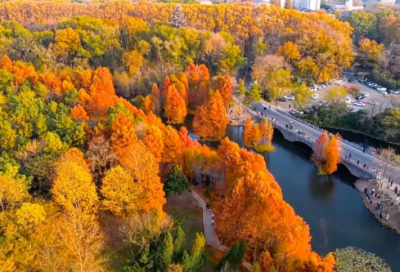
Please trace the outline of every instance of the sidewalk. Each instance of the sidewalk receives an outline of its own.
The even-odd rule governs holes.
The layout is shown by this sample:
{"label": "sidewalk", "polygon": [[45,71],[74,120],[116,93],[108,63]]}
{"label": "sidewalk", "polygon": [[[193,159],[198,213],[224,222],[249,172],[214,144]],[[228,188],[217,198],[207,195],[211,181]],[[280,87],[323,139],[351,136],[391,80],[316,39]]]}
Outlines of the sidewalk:
{"label": "sidewalk", "polygon": [[[206,203],[193,189],[191,193],[193,197],[198,203],[203,210],[203,218],[204,234],[206,239],[206,243],[210,246],[219,250],[226,253],[230,250],[229,249],[221,244],[215,230],[215,226],[213,225],[212,224],[212,211],[208,210],[206,207]],[[251,271],[252,267],[252,265],[248,262],[244,260],[243,259],[242,265],[249,271]]]}

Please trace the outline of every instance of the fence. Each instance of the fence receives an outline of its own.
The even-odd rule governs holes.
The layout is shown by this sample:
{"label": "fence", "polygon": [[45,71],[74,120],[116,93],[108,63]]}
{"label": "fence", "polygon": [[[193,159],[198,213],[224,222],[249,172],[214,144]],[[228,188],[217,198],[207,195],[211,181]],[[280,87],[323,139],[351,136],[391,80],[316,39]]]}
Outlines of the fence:
{"label": "fence", "polygon": [[[289,113],[283,110],[277,108],[276,111],[289,117],[312,128],[322,133],[324,130],[321,128],[302,119],[292,115]],[[355,143],[349,141],[345,139],[342,139],[341,141],[348,145],[353,147],[362,151],[364,150],[364,147]],[[328,134],[331,135],[331,133]]]}

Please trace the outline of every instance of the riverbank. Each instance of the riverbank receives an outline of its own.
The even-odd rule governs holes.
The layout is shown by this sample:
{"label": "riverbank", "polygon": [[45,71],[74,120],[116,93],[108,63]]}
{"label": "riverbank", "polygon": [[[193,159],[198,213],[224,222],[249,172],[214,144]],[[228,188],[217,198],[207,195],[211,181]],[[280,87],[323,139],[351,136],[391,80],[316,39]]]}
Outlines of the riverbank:
{"label": "riverbank", "polygon": [[[382,226],[395,230],[397,234],[400,234],[400,211],[399,198],[395,192],[395,186],[391,187],[388,183],[384,182],[380,189],[380,182],[374,179],[367,180],[365,179],[360,179],[356,181],[355,186],[360,193],[364,203],[366,207],[375,217],[379,221]],[[376,192],[377,196],[368,198],[364,192],[365,188],[370,192],[374,189]],[[384,206],[382,210],[382,216],[380,215],[381,211],[378,206],[382,202]],[[386,221],[386,215],[389,215],[389,217]]]}

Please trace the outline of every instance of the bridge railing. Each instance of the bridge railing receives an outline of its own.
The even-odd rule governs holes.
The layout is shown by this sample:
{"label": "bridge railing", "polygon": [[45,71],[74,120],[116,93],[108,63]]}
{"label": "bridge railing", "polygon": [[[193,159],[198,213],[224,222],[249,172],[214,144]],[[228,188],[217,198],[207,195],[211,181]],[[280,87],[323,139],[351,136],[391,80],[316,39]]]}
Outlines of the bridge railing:
{"label": "bridge railing", "polygon": [[[344,162],[344,161],[349,163],[365,172],[371,173],[374,176],[376,176],[376,172],[374,172],[374,168],[371,167],[373,166],[364,167],[364,164],[360,163],[357,163],[356,161],[341,154],[342,161]],[[280,122],[273,118],[269,118],[269,122],[270,121],[273,123],[274,127],[278,127],[281,128],[290,133],[295,134],[296,132],[293,128],[291,128],[285,124]],[[309,135],[304,135],[300,133],[297,131],[297,137],[298,136],[303,139],[303,141],[307,142],[311,144],[313,144],[317,141],[307,136]]]}
{"label": "bridge railing", "polygon": [[[278,108],[277,107],[276,111],[296,120],[297,121],[315,129],[316,130],[320,131],[321,133],[325,130],[321,128],[302,119],[290,114],[288,112]],[[353,147],[362,151],[364,150],[364,147],[360,145],[349,141],[345,139],[342,139],[342,142]],[[331,133],[328,134],[331,135]]]}

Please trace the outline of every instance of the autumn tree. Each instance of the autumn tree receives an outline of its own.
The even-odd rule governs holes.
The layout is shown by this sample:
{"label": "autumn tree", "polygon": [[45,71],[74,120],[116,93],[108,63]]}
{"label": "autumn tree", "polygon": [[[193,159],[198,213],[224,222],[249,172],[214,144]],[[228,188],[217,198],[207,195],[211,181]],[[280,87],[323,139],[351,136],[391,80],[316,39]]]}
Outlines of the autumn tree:
{"label": "autumn tree", "polygon": [[328,175],[332,174],[333,173],[337,170],[337,165],[340,163],[341,159],[341,153],[340,140],[339,136],[331,135],[331,136],[327,145],[326,144],[325,153],[326,163],[325,168]]}
{"label": "autumn tree", "polygon": [[163,134],[161,130],[158,127],[154,126],[149,126],[146,131],[143,140],[143,142],[145,145],[150,151],[154,156],[157,163],[160,163],[162,160],[162,155],[164,151]]}
{"label": "autumn tree", "polygon": [[154,156],[137,137],[131,120],[124,113],[120,113],[115,118],[111,126],[112,133],[111,138],[112,146],[116,153],[120,163],[131,175],[134,181],[143,193],[140,198],[137,205],[139,210],[148,211],[156,211],[161,216],[165,215],[161,208],[166,203],[164,195],[163,186],[158,175],[159,167]]}
{"label": "autumn tree", "polygon": [[186,105],[185,101],[177,91],[174,85],[172,85],[168,87],[166,96],[166,100],[164,108],[165,112],[165,117],[167,118],[168,122],[168,123],[177,124],[183,123],[185,118],[187,114]]}
{"label": "autumn tree", "polygon": [[324,167],[325,161],[325,153],[326,147],[329,141],[328,135],[328,131],[324,131],[319,137],[315,143],[313,147],[313,151],[311,157],[311,159],[314,163],[316,167],[319,174],[321,174],[325,173]]}
{"label": "autumn tree", "polygon": [[156,83],[154,83],[152,87],[151,94],[154,101],[155,114],[156,113],[158,115],[160,114],[161,106],[161,97],[160,92]]}
{"label": "autumn tree", "polygon": [[95,214],[98,198],[95,186],[92,181],[92,177],[88,169],[71,161],[61,161],[58,163],[53,182],[53,186],[51,190],[54,201],[61,206],[68,212],[72,213]]}
{"label": "autumn tree", "polygon": [[251,117],[247,117],[246,122],[244,128],[243,137],[243,141],[245,146],[251,146],[253,141],[252,138],[252,130],[253,126],[252,124]]}
{"label": "autumn tree", "polygon": [[382,44],[378,44],[376,41],[367,39],[363,39],[359,41],[359,49],[360,53],[359,58],[361,62],[364,66],[373,68],[377,63],[381,56],[382,56],[383,52],[384,45]]}
{"label": "autumn tree", "polygon": [[226,113],[226,109],[221,95],[218,90],[215,92],[211,91],[205,105],[202,106],[197,109],[193,122],[193,127],[194,133],[204,140],[220,140],[225,135],[226,127],[228,123],[228,118]]}
{"label": "autumn tree", "polygon": [[230,76],[226,75],[227,76],[217,76],[213,81],[211,86],[213,90],[218,90],[220,93],[223,99],[225,108],[227,108],[228,107],[230,102],[232,101],[233,89],[234,88],[232,80]]}
{"label": "autumn tree", "polygon": [[9,208],[14,208],[18,204],[29,198],[29,196],[26,185],[19,181],[18,181],[11,177],[2,174],[0,177],[0,206],[2,211],[3,211]]}
{"label": "autumn tree", "polygon": [[136,183],[134,181],[131,175],[125,170],[121,167],[117,166],[108,171],[102,181],[102,184],[100,192],[103,197],[102,203],[105,209],[109,210],[113,213],[118,216],[129,216],[130,213],[138,212],[138,205],[139,199],[143,193],[141,192],[142,188]]}

